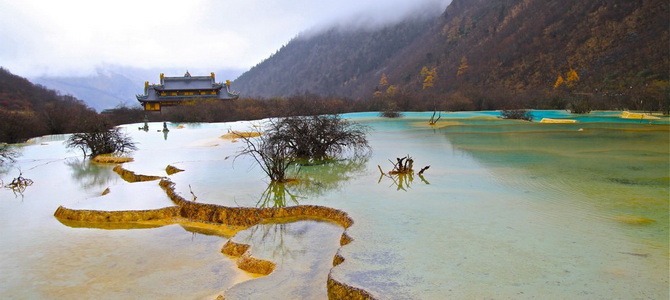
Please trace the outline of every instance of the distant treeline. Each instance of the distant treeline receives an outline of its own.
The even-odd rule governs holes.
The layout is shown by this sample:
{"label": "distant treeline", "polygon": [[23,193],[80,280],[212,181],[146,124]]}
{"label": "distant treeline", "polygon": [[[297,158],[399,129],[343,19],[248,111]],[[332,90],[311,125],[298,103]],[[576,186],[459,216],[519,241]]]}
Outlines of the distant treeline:
{"label": "distant treeline", "polygon": [[539,109],[567,109],[581,113],[598,109],[660,111],[667,113],[670,107],[670,92],[666,86],[642,89],[627,94],[579,93],[568,87],[554,89],[515,91],[500,87],[465,86],[455,92],[445,95],[406,92],[402,88],[390,87],[377,90],[365,99],[355,100],[336,97],[327,97],[306,93],[289,97],[267,98],[243,98],[231,101],[205,101],[189,106],[166,107],[160,112],[146,112],[138,105],[134,107],[120,107],[97,113],[80,100],[70,95],[61,95],[57,92],[31,83],[27,80],[0,68],[0,142],[9,143],[22,142],[30,138],[44,135],[83,132],[116,125],[142,122],[145,118],[151,121],[192,122],[219,122],[260,119],[270,117],[343,113],[365,111],[448,111],[534,108]]}
{"label": "distant treeline", "polygon": [[195,105],[185,106],[165,107],[163,111],[146,113],[139,107],[130,108],[122,107],[105,111],[105,116],[115,124],[123,124],[141,122],[145,116],[151,121],[190,122],[219,122],[260,119],[270,117],[327,114],[368,111],[448,111],[518,109],[524,108],[545,109],[565,109],[581,113],[597,110],[625,110],[662,111],[667,114],[670,102],[668,97],[647,97],[643,94],[632,97],[621,95],[589,94],[577,94],[564,90],[512,92],[504,89],[486,89],[471,88],[442,97],[420,96],[398,91],[393,94],[382,93],[363,100],[355,100],[306,94],[279,98],[243,98],[231,101],[202,102]]}

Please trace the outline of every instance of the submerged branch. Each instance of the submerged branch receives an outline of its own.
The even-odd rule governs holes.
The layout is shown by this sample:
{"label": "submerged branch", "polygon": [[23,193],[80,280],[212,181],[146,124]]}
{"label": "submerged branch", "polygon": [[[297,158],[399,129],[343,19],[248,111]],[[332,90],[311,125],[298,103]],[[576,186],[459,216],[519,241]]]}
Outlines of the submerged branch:
{"label": "submerged branch", "polygon": [[19,176],[13,179],[11,183],[4,185],[5,188],[10,189],[12,190],[16,198],[18,194],[23,195],[23,193],[26,189],[27,187],[32,185],[34,183],[33,180],[26,178],[22,176],[22,172],[19,168]]}

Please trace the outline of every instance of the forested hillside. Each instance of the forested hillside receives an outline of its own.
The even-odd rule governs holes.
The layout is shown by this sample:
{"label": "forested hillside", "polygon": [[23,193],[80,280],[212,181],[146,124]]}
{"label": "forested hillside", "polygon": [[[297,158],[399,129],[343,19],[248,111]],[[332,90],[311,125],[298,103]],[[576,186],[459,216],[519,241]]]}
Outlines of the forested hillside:
{"label": "forested hillside", "polygon": [[669,18],[668,2],[655,0],[623,1],[612,0],[590,1],[569,0],[561,1],[531,0],[454,0],[441,16],[428,20],[410,20],[376,31],[350,31],[333,29],[311,37],[298,37],[269,58],[238,78],[234,85],[246,95],[265,96],[284,96],[307,91],[322,95],[347,97],[362,100],[382,97],[394,102],[401,109],[426,109],[435,106],[444,109],[490,109],[518,106],[542,108],[566,108],[585,103],[591,108],[668,109],[668,80],[670,67]]}
{"label": "forested hillside", "polygon": [[6,142],[11,143],[23,141],[29,138],[46,134],[55,134],[79,131],[88,122],[98,117],[97,113],[75,97],[68,95],[61,95],[57,92],[32,83],[26,79],[15,75],[0,66],[0,142]]}
{"label": "forested hillside", "polygon": [[360,85],[360,79],[368,78],[389,63],[388,59],[401,50],[412,44],[416,38],[429,29],[434,20],[427,17],[417,17],[395,25],[375,30],[367,29],[356,30],[338,27],[318,34],[304,34],[295,38],[269,58],[252,68],[234,81],[234,86],[246,96],[259,96],[263,97],[286,96],[304,93],[311,93],[327,96],[340,96],[351,95]]}

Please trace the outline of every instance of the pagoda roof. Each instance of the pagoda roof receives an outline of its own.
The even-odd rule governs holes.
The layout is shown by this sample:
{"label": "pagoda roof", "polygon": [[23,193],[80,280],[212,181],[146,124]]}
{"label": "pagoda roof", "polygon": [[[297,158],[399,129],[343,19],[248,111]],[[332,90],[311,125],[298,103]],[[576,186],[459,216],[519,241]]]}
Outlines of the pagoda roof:
{"label": "pagoda roof", "polygon": [[214,89],[218,89],[222,88],[222,85],[215,82],[214,78],[210,76],[189,76],[187,77],[164,77],[161,81],[161,85],[155,86],[156,89],[161,90],[199,90]]}

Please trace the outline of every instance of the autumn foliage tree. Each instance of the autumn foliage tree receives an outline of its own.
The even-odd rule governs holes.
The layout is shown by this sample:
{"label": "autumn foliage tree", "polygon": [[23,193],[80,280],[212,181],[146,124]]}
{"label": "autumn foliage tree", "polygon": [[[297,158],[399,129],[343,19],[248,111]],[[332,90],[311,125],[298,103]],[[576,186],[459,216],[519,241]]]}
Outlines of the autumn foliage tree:
{"label": "autumn foliage tree", "polygon": [[566,74],[565,79],[560,73],[558,76],[554,84],[554,90],[563,86],[568,87],[574,87],[575,85],[579,80],[579,76],[576,71],[572,68],[570,68],[570,69]]}
{"label": "autumn foliage tree", "polygon": [[423,79],[422,85],[423,89],[433,87],[434,83],[437,78],[437,71],[436,67],[433,67],[429,69],[428,67],[424,66],[421,70],[420,74]]}
{"label": "autumn foliage tree", "polygon": [[382,113],[380,114],[384,117],[395,118],[400,117],[400,113],[398,111],[398,105],[396,101],[396,98],[399,92],[398,86],[394,85],[389,85],[389,83],[385,73],[383,73],[381,77],[378,85],[373,94],[373,98],[381,102]]}

